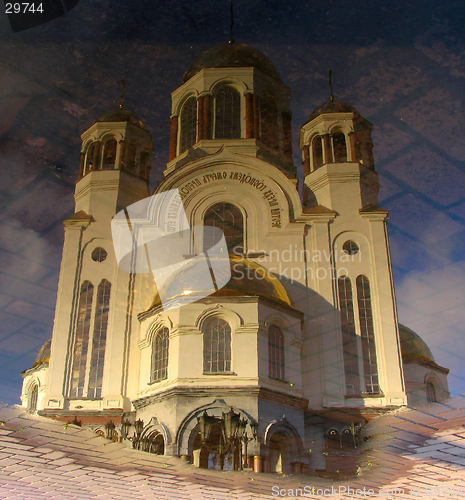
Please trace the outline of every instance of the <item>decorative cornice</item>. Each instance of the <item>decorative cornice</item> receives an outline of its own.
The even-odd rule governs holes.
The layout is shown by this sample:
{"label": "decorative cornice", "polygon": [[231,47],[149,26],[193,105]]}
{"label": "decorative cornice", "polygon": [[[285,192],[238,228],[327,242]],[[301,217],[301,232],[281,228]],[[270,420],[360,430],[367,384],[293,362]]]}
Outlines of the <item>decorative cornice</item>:
{"label": "decorative cornice", "polygon": [[63,223],[66,228],[71,227],[82,228],[89,227],[90,223],[94,221],[93,217],[87,214],[82,209],[71,216],[63,219]]}
{"label": "decorative cornice", "polygon": [[198,387],[182,386],[168,389],[157,394],[137,399],[132,402],[133,406],[138,410],[147,406],[171,399],[180,397],[191,398],[214,397],[225,399],[231,397],[257,398],[266,401],[278,403],[292,408],[301,409],[307,409],[309,400],[259,387],[242,386],[228,387],[223,386],[219,387]]}

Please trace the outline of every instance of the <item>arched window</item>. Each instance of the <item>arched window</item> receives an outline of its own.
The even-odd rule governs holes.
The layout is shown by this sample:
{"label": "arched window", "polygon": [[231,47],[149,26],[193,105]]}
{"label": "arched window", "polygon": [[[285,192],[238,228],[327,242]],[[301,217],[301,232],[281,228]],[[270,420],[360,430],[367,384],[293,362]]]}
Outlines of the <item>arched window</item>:
{"label": "arched window", "polygon": [[241,137],[241,100],[239,92],[230,86],[223,86],[215,93],[215,122],[214,124],[215,130],[214,139],[233,139]]}
{"label": "arched window", "polygon": [[204,373],[210,373],[229,372],[231,369],[231,330],[229,324],[221,318],[213,318],[206,324],[203,339],[203,369]]}
{"label": "arched window", "polygon": [[355,442],[354,437],[350,429],[345,429],[342,431],[341,438],[341,447],[346,449],[355,448]]}
{"label": "arched window", "polygon": [[345,134],[341,132],[337,132],[333,134],[333,148],[334,162],[347,162],[347,150]]}
{"label": "arched window", "polygon": [[278,111],[275,101],[270,95],[265,95],[260,98],[259,102],[260,110],[260,137],[261,141],[270,146],[279,149],[279,134]]}
{"label": "arched window", "polygon": [[81,286],[78,308],[76,331],[73,355],[73,362],[71,376],[71,384],[70,397],[83,397],[85,381],[87,356],[92,308],[93,286],[89,281],[84,281]]}
{"label": "arched window", "polygon": [[184,152],[196,142],[197,132],[197,101],[195,97],[190,97],[184,104],[181,113],[181,125],[180,148],[180,153]]}
{"label": "arched window", "polygon": [[[210,226],[217,227],[223,231],[229,251],[236,253],[242,253],[244,245],[244,222],[242,213],[238,207],[229,203],[220,202],[214,205],[207,210],[204,219],[204,226]],[[218,242],[213,240],[214,236],[209,234],[209,232],[205,232],[204,248],[208,249]]]}
{"label": "arched window", "polygon": [[28,409],[31,413],[37,410],[38,395],[38,385],[34,383],[29,390],[28,397]]}
{"label": "arched window", "polygon": [[169,331],[167,328],[163,328],[155,337],[152,347],[152,374],[151,381],[156,382],[167,378],[167,372],[169,352]]}
{"label": "arched window", "polygon": [[100,398],[102,390],[102,383],[107,332],[109,311],[110,296],[111,284],[106,280],[102,280],[98,288],[93,337],[92,342],[92,353],[90,369],[88,397],[93,398]]}
{"label": "arched window", "polygon": [[110,139],[105,143],[103,155],[103,164],[102,169],[114,169],[115,167],[117,144],[116,139]]}
{"label": "arched window", "polygon": [[351,281],[347,276],[341,276],[338,280],[339,303],[340,307],[342,336],[342,340],[344,367],[346,390],[346,394],[360,394],[360,378],[358,364],[358,355],[356,329],[354,315],[354,308]]}
{"label": "arched window", "polygon": [[150,153],[146,151],[143,151],[141,155],[141,163],[140,170],[141,168],[140,176],[143,178],[148,180],[149,175],[150,171]]}
{"label": "arched window", "polygon": [[131,172],[135,172],[136,162],[136,147],[134,143],[130,143],[128,144],[127,153],[127,159],[125,164],[126,168],[127,169]]}
{"label": "arched window", "polygon": [[341,448],[341,440],[339,432],[337,429],[331,429],[327,432],[326,436],[327,448],[332,449],[336,449]]}
{"label": "arched window", "polygon": [[363,369],[364,373],[365,391],[369,393],[379,393],[379,387],[375,341],[373,319],[369,280],[366,276],[359,275],[356,281],[359,317],[360,321],[360,329],[362,345]]}
{"label": "arched window", "polygon": [[426,394],[427,402],[437,402],[436,396],[436,392],[434,384],[429,380],[426,383]]}
{"label": "arched window", "polygon": [[86,163],[85,174],[93,170],[97,170],[99,168],[100,156],[100,142],[93,142],[89,147],[87,151],[86,159]]}
{"label": "arched window", "polygon": [[282,331],[277,326],[271,325],[268,330],[268,344],[269,366],[269,377],[277,379],[284,380],[284,337]]}
{"label": "arched window", "polygon": [[321,136],[317,136],[313,139],[312,144],[312,154],[313,166],[313,170],[317,169],[323,165],[323,149],[322,140]]}

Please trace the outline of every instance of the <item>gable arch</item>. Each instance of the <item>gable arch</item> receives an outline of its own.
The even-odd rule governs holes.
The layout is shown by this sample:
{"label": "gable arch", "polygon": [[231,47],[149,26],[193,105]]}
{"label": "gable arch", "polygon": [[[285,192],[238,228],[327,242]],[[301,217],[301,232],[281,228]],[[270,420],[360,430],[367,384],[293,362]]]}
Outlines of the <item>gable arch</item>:
{"label": "gable arch", "polygon": [[222,417],[222,413],[230,411],[231,407],[236,412],[240,412],[243,417],[245,417],[249,425],[255,421],[249,413],[240,408],[232,407],[223,400],[221,399],[216,399],[212,402],[201,406],[192,411],[183,419],[176,433],[176,438],[177,455],[190,455],[196,435],[194,431],[198,424],[197,417],[200,417],[205,411],[212,416]]}
{"label": "gable arch", "polygon": [[220,306],[220,307],[215,306],[205,310],[198,316],[195,322],[195,326],[199,329],[200,332],[204,332],[206,324],[212,319],[215,318],[223,319],[225,321],[229,324],[233,334],[241,326],[244,324],[243,319],[235,312],[229,309]]}

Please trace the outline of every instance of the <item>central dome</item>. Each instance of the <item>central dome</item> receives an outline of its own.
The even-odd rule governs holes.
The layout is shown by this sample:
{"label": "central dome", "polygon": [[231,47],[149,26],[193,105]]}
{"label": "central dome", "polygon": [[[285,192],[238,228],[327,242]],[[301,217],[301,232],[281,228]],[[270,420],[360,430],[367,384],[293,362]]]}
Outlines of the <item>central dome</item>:
{"label": "central dome", "polygon": [[[285,288],[274,274],[259,264],[240,256],[229,255],[231,278],[227,284],[215,292],[206,296],[210,297],[237,296],[258,296],[282,305],[293,307]],[[189,295],[190,299],[197,294],[205,298],[205,286],[209,287],[203,275],[198,273],[198,267],[189,265],[180,272],[164,283],[160,292],[164,298],[165,304],[176,301],[176,306],[181,305],[184,297],[184,290],[189,289],[193,295]],[[161,305],[160,296],[157,292],[148,312]],[[215,275],[217,279],[220,277]]]}
{"label": "central dome", "polygon": [[222,44],[209,49],[200,55],[189,67],[185,73],[183,79],[183,84],[203,68],[253,67],[281,83],[281,79],[277,70],[271,61],[266,56],[256,49],[245,44],[238,44],[233,43],[229,44]]}

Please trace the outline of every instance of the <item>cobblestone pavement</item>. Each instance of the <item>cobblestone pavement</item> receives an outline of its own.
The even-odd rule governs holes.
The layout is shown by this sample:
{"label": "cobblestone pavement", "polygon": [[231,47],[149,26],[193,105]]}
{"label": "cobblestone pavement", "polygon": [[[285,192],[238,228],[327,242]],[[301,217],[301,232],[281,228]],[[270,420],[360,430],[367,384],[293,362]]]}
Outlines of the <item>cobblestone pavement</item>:
{"label": "cobblestone pavement", "polygon": [[360,458],[358,476],[350,479],[330,479],[307,475],[255,474],[251,471],[233,472],[221,472],[196,468],[175,457],[158,456],[131,449],[124,443],[112,443],[88,430],[27,413],[20,406],[4,406],[0,408],[0,499],[64,499],[69,500],[106,499],[110,500],[169,499],[198,499],[227,500],[280,498],[366,498],[370,497],[415,499],[422,498],[465,498],[465,397],[449,399],[446,404],[431,404],[415,409],[402,408],[378,419],[364,427],[364,434],[370,437]]}

